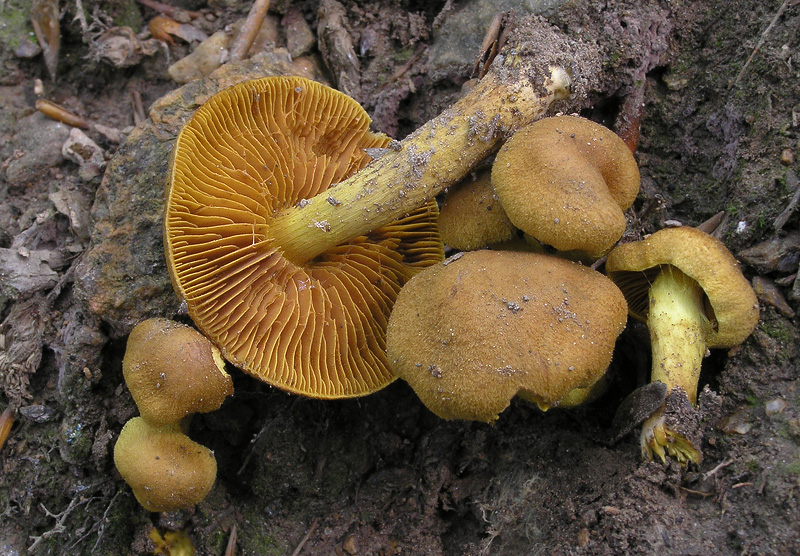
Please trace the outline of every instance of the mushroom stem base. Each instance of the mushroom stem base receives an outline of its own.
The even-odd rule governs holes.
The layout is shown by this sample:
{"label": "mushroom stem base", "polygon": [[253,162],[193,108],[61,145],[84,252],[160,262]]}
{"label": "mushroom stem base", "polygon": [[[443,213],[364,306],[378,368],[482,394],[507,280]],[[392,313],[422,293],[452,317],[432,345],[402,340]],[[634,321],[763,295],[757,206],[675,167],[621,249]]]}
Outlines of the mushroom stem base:
{"label": "mushroom stem base", "polygon": [[665,413],[665,406],[662,406],[643,423],[640,439],[642,456],[645,461],[652,461],[657,457],[665,464],[667,455],[682,464],[693,463],[699,465],[702,461],[702,453],[692,442],[683,435],[673,430],[666,424]]}

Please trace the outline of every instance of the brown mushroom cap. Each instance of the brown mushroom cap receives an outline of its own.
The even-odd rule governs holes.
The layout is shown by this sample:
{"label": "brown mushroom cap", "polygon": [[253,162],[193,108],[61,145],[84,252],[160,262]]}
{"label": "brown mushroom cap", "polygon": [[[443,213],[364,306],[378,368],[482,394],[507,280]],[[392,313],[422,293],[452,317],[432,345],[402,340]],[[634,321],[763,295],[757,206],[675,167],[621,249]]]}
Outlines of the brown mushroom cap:
{"label": "brown mushroom cap", "polygon": [[513,237],[515,229],[496,196],[491,183],[491,169],[486,169],[478,172],[474,177],[469,177],[447,191],[440,212],[438,220],[440,236],[444,244],[459,250],[469,251],[506,241]]}
{"label": "brown mushroom cap", "polygon": [[608,129],[587,119],[570,115],[543,119],[517,131],[499,151],[492,169],[492,183],[505,210],[514,225],[536,239],[561,251],[583,251],[591,258],[599,258],[618,241],[625,229],[626,221],[623,213],[635,200],[640,184],[640,175],[631,151],[619,137]]}
{"label": "brown mushroom cap", "polygon": [[604,374],[611,360],[615,340],[625,325],[627,308],[623,296],[609,279],[587,267],[547,255],[499,251],[472,251],[425,270],[411,280],[398,297],[388,328],[387,349],[395,372],[409,383],[427,407],[442,418],[494,421],[517,393],[545,408],[555,404],[574,389],[591,386]]}
{"label": "brown mushroom cap", "polygon": [[139,323],[132,331],[129,337],[123,362],[123,372],[126,383],[143,418],[155,425],[174,423],[192,413],[213,411],[219,408],[227,397],[234,393],[231,378],[225,370],[225,364],[218,349],[206,338],[196,330],[186,325],[162,318],[152,318]]}
{"label": "brown mushroom cap", "polygon": [[[269,227],[279,214],[329,189],[325,203],[337,204],[335,185],[372,160],[364,149],[379,149],[388,145],[389,138],[369,132],[370,118],[356,102],[341,93],[308,80],[295,77],[272,77],[242,83],[212,97],[181,131],[172,157],[165,220],[165,242],[168,266],[176,293],[187,302],[189,314],[200,330],[218,346],[227,360],[262,380],[292,392],[320,398],[356,397],[380,389],[394,379],[385,356],[385,329],[394,300],[402,285],[417,271],[444,258],[436,229],[437,206],[431,202],[397,221],[304,261],[274,239]],[[329,222],[319,221],[301,237],[292,238],[299,246],[327,233]]]}
{"label": "brown mushroom cap", "polygon": [[120,474],[132,489],[137,500],[146,510],[161,512],[188,508],[203,500],[213,486],[218,471],[213,452],[190,439],[178,429],[177,424],[159,427],[148,424],[142,417],[129,420],[122,430],[114,449],[114,462]]}
{"label": "brown mushroom cap", "polygon": [[649,305],[648,296],[649,287],[665,265],[672,265],[697,282],[703,288],[706,298],[706,310],[711,326],[705,345],[712,348],[728,348],[742,343],[756,327],[759,316],[759,308],[756,296],[748,281],[742,274],[737,262],[725,246],[717,239],[695,228],[689,227],[665,228],[640,241],[620,245],[610,252],[605,265],[606,273],[620,288],[627,299],[631,316],[641,320],[646,320]]}

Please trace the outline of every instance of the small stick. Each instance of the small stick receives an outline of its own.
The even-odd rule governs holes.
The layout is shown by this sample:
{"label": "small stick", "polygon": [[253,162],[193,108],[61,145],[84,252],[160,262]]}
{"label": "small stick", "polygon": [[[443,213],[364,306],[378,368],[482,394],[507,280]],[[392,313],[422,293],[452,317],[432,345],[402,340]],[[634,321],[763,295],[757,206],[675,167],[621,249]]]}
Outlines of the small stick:
{"label": "small stick", "polygon": [[48,100],[40,99],[36,101],[35,107],[38,111],[51,118],[70,126],[86,129],[91,127],[90,122],[83,118]]}
{"label": "small stick", "polygon": [[199,12],[193,11],[189,11],[162,3],[155,0],[138,0],[138,2],[148,7],[165,15],[172,17],[181,12],[188,14],[190,18],[194,19],[203,15]]}
{"label": "small stick", "polygon": [[293,552],[291,556],[298,556],[301,552],[304,546],[319,524],[318,519],[314,519],[310,526],[308,531],[297,546]]}
{"label": "small stick", "polygon": [[0,416],[0,448],[1,450],[9,434],[14,422],[14,415],[15,411],[11,405],[9,404]]}
{"label": "small stick", "polygon": [[245,58],[256,37],[266,15],[270,4],[269,0],[255,0],[238,36],[235,40],[230,50],[230,60],[233,61],[241,60]]}
{"label": "small stick", "polygon": [[234,556],[238,534],[237,533],[237,528],[235,523],[232,527],[228,542],[226,548],[225,552],[225,556]]}
{"label": "small stick", "polygon": [[762,32],[761,37],[740,71],[734,81],[734,85],[738,84],[754,57],[760,50],[766,41],[767,36],[778,21],[788,6],[796,0],[784,0],[782,4],[766,29]]}
{"label": "small stick", "polygon": [[143,121],[146,119],[146,116],[140,92],[137,90],[131,90],[131,96],[132,104],[134,121],[135,125],[139,125]]}
{"label": "small stick", "polygon": [[726,215],[725,211],[720,211],[702,223],[695,227],[696,228],[710,235],[714,233],[722,222]]}

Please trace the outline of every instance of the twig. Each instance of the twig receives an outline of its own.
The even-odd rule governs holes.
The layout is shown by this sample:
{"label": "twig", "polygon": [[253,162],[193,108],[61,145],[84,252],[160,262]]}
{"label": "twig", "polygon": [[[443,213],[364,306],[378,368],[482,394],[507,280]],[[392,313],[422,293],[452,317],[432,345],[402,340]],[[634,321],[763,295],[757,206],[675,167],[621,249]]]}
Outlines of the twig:
{"label": "twig", "polygon": [[245,58],[259,31],[268,10],[270,4],[269,0],[255,0],[238,36],[235,40],[230,50],[230,60],[233,61],[241,60]]}
{"label": "twig", "polygon": [[232,527],[228,542],[226,548],[225,552],[225,556],[234,556],[238,536],[236,524],[235,523]]}
{"label": "twig", "polygon": [[82,37],[86,40],[88,40],[88,32],[89,28],[82,3],[82,0],[75,0],[76,10],[76,14],[72,21],[78,20],[80,24]]}
{"label": "twig", "polygon": [[305,535],[290,556],[298,556],[301,552],[304,546],[310,537],[319,525],[318,519],[314,519]]}
{"label": "twig", "polygon": [[797,0],[784,0],[770,23],[762,33],[758,42],[734,81],[734,85],[738,84],[753,59],[765,42],[769,33],[776,24],[788,6]]}
{"label": "twig", "polygon": [[134,121],[135,125],[139,125],[143,121],[146,119],[146,116],[141,95],[141,93],[137,90],[131,90],[131,97],[133,112]]}
{"label": "twig", "polygon": [[163,14],[174,18],[178,13],[183,12],[193,19],[201,16],[201,12],[189,11],[159,2],[155,0],[138,0],[138,2],[150,8]]}
{"label": "twig", "polygon": [[722,469],[733,463],[734,461],[733,459],[729,459],[724,461],[719,464],[714,468],[708,472],[703,475],[703,480],[707,480],[718,473]]}
{"label": "twig", "polygon": [[791,190],[793,187],[795,190],[794,195],[787,206],[778,217],[774,220],[774,227],[776,231],[780,231],[794,212],[800,202],[800,180],[796,174],[790,169],[788,169],[786,175],[786,183],[787,189]]}
{"label": "twig", "polygon": [[45,532],[40,536],[30,536],[29,538],[35,542],[28,548],[28,553],[33,553],[40,543],[53,536],[60,534],[66,530],[65,523],[70,514],[79,506],[97,499],[93,497],[80,500],[73,498],[70,502],[67,508],[58,514],[54,514],[47,509],[41,502],[39,506],[45,513],[49,517],[56,519],[55,525],[49,530]]}
{"label": "twig", "polygon": [[702,223],[695,227],[696,228],[712,236],[723,220],[726,215],[725,211],[720,211]]}
{"label": "twig", "polygon": [[9,434],[14,422],[15,410],[13,406],[9,404],[0,416],[0,449],[2,448]]}

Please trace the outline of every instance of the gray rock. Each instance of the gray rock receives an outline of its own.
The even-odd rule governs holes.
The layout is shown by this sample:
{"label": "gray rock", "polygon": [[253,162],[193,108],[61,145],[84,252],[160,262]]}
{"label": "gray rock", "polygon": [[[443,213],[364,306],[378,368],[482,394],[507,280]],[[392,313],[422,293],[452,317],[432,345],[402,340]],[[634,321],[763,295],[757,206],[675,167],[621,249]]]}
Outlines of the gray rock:
{"label": "gray rock", "polygon": [[435,79],[453,78],[459,75],[463,80],[468,77],[479,54],[483,39],[495,15],[499,13],[512,10],[518,16],[533,14],[546,16],[555,13],[568,0],[471,0],[461,4],[451,12],[443,15],[442,25],[435,34],[429,57],[429,74]]}
{"label": "gray rock", "polygon": [[70,132],[70,127],[62,123],[49,119],[38,111],[20,120],[17,126],[18,131],[13,141],[15,148],[15,153],[5,169],[6,180],[11,188],[21,188],[43,176],[49,169],[63,162],[62,146],[69,136]]}
{"label": "gray rock", "polygon": [[136,127],[109,163],[92,208],[93,227],[90,246],[74,270],[76,296],[85,302],[92,314],[109,324],[111,337],[123,337],[140,321],[153,316],[174,316],[179,310],[179,301],[172,288],[165,261],[162,236],[162,223],[168,164],[177,133],[198,107],[215,93],[243,80],[286,73],[285,66],[273,55],[264,52],[245,62],[225,65],[206,78],[194,81],[170,93],[154,103],[148,120]]}

